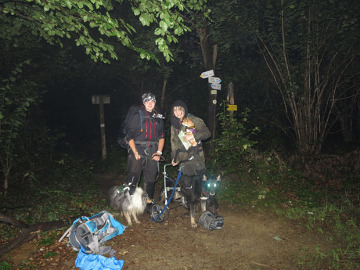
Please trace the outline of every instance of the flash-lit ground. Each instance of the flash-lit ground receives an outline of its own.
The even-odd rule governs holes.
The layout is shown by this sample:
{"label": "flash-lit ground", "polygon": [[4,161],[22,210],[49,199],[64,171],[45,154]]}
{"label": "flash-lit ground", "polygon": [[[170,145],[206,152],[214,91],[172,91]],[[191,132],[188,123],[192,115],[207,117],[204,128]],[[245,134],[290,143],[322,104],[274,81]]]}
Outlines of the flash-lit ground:
{"label": "flash-lit ground", "polygon": [[[284,220],[271,212],[246,211],[232,205],[220,203],[219,212],[224,218],[224,225],[221,230],[209,231],[200,226],[193,229],[190,225],[190,218],[185,215],[187,210],[181,206],[177,207],[177,203],[172,203],[168,218],[162,223],[153,222],[148,214],[144,214],[139,217],[140,223],[126,229],[123,234],[116,237],[108,242],[117,252],[116,258],[126,261],[122,269],[166,269],[170,270],[185,269],[189,270],[210,269],[312,269],[306,262],[315,252],[317,247],[324,251],[334,247],[329,246],[326,235],[320,235],[309,232],[303,225]],[[59,255],[46,260],[41,257],[40,250],[34,257],[32,261],[37,265],[37,269],[76,269],[74,265],[77,254],[71,251],[66,245],[67,240],[48,248]],[[103,193],[111,186],[119,183],[113,175],[98,175],[98,180],[100,184]],[[125,225],[125,220],[117,219]]]}

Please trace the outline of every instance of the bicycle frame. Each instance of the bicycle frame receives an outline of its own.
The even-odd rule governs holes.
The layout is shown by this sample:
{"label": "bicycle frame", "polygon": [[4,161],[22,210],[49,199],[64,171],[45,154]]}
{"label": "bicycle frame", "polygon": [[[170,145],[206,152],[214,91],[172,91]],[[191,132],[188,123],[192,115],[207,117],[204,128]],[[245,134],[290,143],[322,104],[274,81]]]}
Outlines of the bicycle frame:
{"label": "bicycle frame", "polygon": [[[164,178],[163,176],[164,186],[164,191],[165,205],[169,204],[168,203],[168,192],[174,190],[174,187],[168,187],[166,182],[169,180],[174,184],[175,184],[174,180],[170,177],[168,175],[166,171],[166,167],[171,166],[172,166],[171,162],[170,164],[165,164],[164,167],[163,172]],[[181,190],[181,186],[180,188],[179,186],[175,188],[175,192],[176,191],[180,192]]]}

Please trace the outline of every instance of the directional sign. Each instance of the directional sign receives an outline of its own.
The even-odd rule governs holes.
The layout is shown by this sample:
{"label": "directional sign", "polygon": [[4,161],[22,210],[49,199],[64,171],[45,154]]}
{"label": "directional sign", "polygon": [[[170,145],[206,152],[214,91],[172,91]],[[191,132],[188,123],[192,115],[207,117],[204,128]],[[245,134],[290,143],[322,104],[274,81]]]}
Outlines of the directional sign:
{"label": "directional sign", "polygon": [[214,84],[211,84],[212,89],[219,90],[221,90],[221,84],[216,83],[212,83]]}
{"label": "directional sign", "polygon": [[221,79],[217,77],[208,77],[208,82],[211,83],[221,83]]}
{"label": "directional sign", "polygon": [[204,79],[204,78],[208,78],[209,77],[214,76],[214,71],[213,70],[209,70],[209,71],[204,72],[199,76]]}
{"label": "directional sign", "polygon": [[237,105],[228,105],[228,106],[227,110],[230,111],[237,111]]}
{"label": "directional sign", "polygon": [[92,98],[92,104],[100,104],[102,102],[104,104],[110,104],[110,96],[108,95],[93,95]]}

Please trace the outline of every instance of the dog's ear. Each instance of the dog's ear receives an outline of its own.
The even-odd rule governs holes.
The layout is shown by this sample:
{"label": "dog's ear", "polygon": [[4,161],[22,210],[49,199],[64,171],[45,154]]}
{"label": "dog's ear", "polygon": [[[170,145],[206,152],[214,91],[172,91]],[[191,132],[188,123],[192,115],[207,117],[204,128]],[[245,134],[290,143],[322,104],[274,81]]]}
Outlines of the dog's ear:
{"label": "dog's ear", "polygon": [[202,179],[203,181],[207,181],[207,177],[206,174],[203,174],[203,178]]}

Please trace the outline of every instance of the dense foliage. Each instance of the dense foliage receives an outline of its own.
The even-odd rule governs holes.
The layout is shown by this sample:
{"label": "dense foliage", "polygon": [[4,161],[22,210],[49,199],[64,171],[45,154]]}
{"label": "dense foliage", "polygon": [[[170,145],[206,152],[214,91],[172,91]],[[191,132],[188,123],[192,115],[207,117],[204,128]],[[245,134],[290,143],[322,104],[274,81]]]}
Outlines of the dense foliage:
{"label": "dense foliage", "polygon": [[236,114],[232,111],[228,111],[226,102],[225,101],[221,103],[221,112],[218,113],[219,126],[219,133],[215,139],[211,143],[211,163],[216,167],[226,168],[231,171],[231,167],[235,169],[237,164],[241,161],[243,157],[256,143],[254,139],[256,134],[259,132],[259,127],[250,128],[248,124],[248,117],[249,111],[247,110],[241,113]]}
{"label": "dense foliage", "polygon": [[77,46],[82,46],[94,61],[99,60],[109,63],[109,58],[118,59],[115,47],[120,44],[131,49],[139,52],[141,57],[149,59],[153,56],[144,50],[132,44],[131,37],[136,31],[134,27],[122,17],[118,11],[128,4],[133,14],[137,16],[143,26],[149,26],[155,22],[157,26],[154,31],[156,45],[168,62],[172,56],[168,45],[173,42],[177,42],[177,37],[190,30],[186,23],[181,15],[182,12],[188,12],[192,10],[208,12],[204,7],[205,1],[186,1],[182,0],[159,2],[161,1],[141,1],[133,0],[127,1],[117,0],[113,1],[105,0],[54,0],[50,1],[34,0],[23,0],[19,1],[7,1],[0,4],[0,18],[2,30],[1,38],[13,41],[19,38],[21,34],[44,38],[49,43],[63,44],[63,38],[73,39]]}

